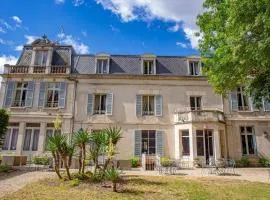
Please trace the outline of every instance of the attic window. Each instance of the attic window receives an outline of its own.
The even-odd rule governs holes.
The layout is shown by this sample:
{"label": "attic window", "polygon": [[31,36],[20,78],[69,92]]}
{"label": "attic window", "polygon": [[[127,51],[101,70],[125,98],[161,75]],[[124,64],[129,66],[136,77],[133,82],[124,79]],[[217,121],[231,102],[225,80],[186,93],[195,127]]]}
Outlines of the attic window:
{"label": "attic window", "polygon": [[147,75],[154,74],[154,61],[152,60],[144,60],[143,63],[143,74]]}
{"label": "attic window", "polygon": [[196,76],[200,75],[200,62],[198,61],[189,61],[189,75]]}
{"label": "attic window", "polygon": [[35,63],[33,63],[37,66],[46,66],[48,54],[48,51],[43,51],[40,50],[36,51],[35,59]]}
{"label": "attic window", "polygon": [[105,74],[109,72],[108,59],[97,59],[96,66],[96,73],[99,74]]}

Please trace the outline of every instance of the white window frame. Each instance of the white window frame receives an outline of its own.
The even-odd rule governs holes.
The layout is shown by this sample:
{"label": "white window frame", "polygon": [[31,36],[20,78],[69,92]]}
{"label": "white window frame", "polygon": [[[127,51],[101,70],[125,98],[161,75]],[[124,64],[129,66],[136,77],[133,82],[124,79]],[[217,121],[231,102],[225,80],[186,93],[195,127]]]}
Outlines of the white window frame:
{"label": "white window frame", "polygon": [[[238,127],[240,128],[239,133],[240,131],[240,135],[241,149],[242,155],[255,155],[257,154],[256,144],[256,140],[254,128],[253,126],[243,126]],[[252,154],[249,152],[248,136],[248,135],[251,135],[254,142],[253,146],[254,150],[254,153]],[[246,149],[247,154],[244,154],[243,150],[242,139],[242,135],[246,136],[245,137],[245,141]],[[252,129],[252,133],[247,132],[247,127],[253,128]],[[241,131],[241,127],[245,128],[244,129],[244,130],[243,134]]]}
{"label": "white window frame", "polygon": [[[238,87],[236,90],[237,102],[238,106],[237,104],[238,111],[250,111],[249,98],[244,94],[244,90],[243,87]],[[246,98],[246,102],[247,104],[246,106],[239,106],[239,102],[238,95],[240,95],[241,99],[241,104],[244,105],[245,100],[243,99]],[[238,91],[238,88],[240,88],[240,91]]]}
{"label": "white window frame", "polygon": [[[188,72],[190,76],[200,76],[201,74],[201,61],[197,60],[188,60]],[[194,63],[198,63],[198,69],[199,71],[197,72],[196,68],[194,64]],[[191,72],[191,67],[192,67],[192,71]],[[193,74],[192,72],[193,70]],[[192,66],[191,65],[192,63]]]}
{"label": "white window frame", "polygon": [[[47,65],[48,55],[48,50],[36,50],[35,54],[34,65],[37,66],[45,66]],[[37,63],[38,52],[41,52],[41,63]],[[45,54],[46,52],[46,56],[45,58]]]}
{"label": "white window frame", "polygon": [[[49,82],[46,91],[45,107],[48,108],[57,108],[59,107],[60,89],[60,83],[58,82]],[[49,104],[48,99],[49,95],[49,91],[52,91],[52,97],[53,99]],[[56,91],[58,91],[58,101],[55,100]],[[53,84],[53,87],[50,87],[50,84]]]}
{"label": "white window frame", "polygon": [[[202,103],[202,96],[190,96],[189,99],[190,110],[193,111],[195,111],[202,110],[202,106],[203,108]],[[191,98],[194,98],[195,102],[195,106],[194,109],[192,109],[191,104]],[[200,99],[200,107],[198,107],[198,99]]]}
{"label": "white window frame", "polygon": [[[28,87],[28,82],[16,82],[16,86],[13,94],[12,106],[10,107],[25,107],[27,95]],[[17,91],[20,91],[20,99],[18,103],[19,105],[17,106],[16,97]],[[25,90],[25,98],[23,101],[23,94]],[[22,84],[21,87],[18,87],[18,84],[22,83],[20,84]]]}
{"label": "white window frame", "polygon": [[[105,115],[106,113],[107,99],[107,95],[103,93],[95,93],[97,94],[93,94],[95,95],[94,106],[94,115]],[[105,110],[103,110],[101,109],[102,101],[102,96],[105,96],[105,101],[104,99],[105,103],[104,101],[105,106]],[[97,105],[96,104],[96,100],[98,96],[99,100],[99,109],[97,110],[95,109]]]}
{"label": "white window frame", "polygon": [[[6,151],[16,151],[17,147],[16,145],[15,149],[11,149],[11,144],[13,136],[13,132],[15,128],[16,129],[18,130],[18,135],[19,133],[19,126],[10,126],[9,125],[8,130],[10,129],[11,130],[10,133],[10,137],[8,143],[8,148],[3,150]],[[16,144],[18,141],[18,136],[17,139]]]}
{"label": "white window frame", "polygon": [[[105,58],[97,58],[96,61],[96,73],[99,74],[108,74],[109,72],[109,59]],[[99,62],[103,63],[101,65],[101,70],[99,73],[99,67],[98,69],[99,63]],[[104,64],[106,61],[106,65]],[[105,71],[104,69],[105,67]]]}
{"label": "white window frame", "polygon": [[[146,75],[151,75],[155,74],[155,64],[154,60],[150,59],[152,60],[148,59],[144,59],[143,62],[143,74]],[[146,72],[145,69],[145,64],[147,65],[146,68]],[[151,66],[152,68],[152,69],[151,71],[150,68]],[[152,63],[152,67],[151,64],[150,63]],[[151,72],[152,71],[152,74]]]}
{"label": "white window frame", "polygon": [[[23,140],[22,151],[28,152],[33,151],[31,152],[36,152],[39,150],[39,146],[37,143],[37,150],[32,150],[34,137],[34,132],[35,130],[39,130],[39,138],[40,140],[40,129],[41,131],[40,127],[26,127],[24,131],[24,136]],[[31,138],[30,143],[29,150],[24,150],[24,144],[25,140],[26,130],[31,130]],[[39,144],[39,140],[38,141]]]}
{"label": "white window frame", "polygon": [[[150,155],[156,155],[157,153],[157,147],[156,149],[157,141],[156,131],[157,132],[156,130],[141,130],[141,152],[142,154],[146,152],[143,152],[143,138],[142,136],[144,131],[147,131],[148,136],[147,139],[147,146],[148,152],[145,154]],[[153,154],[149,154],[149,148],[150,150],[149,143],[150,139],[149,135],[150,133],[148,132],[153,131],[155,132],[155,146],[154,144],[155,153]]]}
{"label": "white window frame", "polygon": [[[190,134],[188,129],[184,129],[186,130],[180,130],[181,138],[181,142],[182,152],[181,152],[183,157],[189,157],[191,153],[191,147],[190,142],[191,142],[190,138]],[[189,152],[188,156],[187,154],[184,154],[183,142],[183,138],[188,138]],[[188,133],[188,135],[183,135],[184,132]]]}
{"label": "white window frame", "polygon": [[[145,116],[154,116],[155,114],[155,95],[142,95],[142,115]],[[154,101],[153,107],[153,111],[150,111],[150,97],[153,97]],[[145,106],[144,102],[144,98],[147,97],[147,111],[144,110],[144,104]]]}

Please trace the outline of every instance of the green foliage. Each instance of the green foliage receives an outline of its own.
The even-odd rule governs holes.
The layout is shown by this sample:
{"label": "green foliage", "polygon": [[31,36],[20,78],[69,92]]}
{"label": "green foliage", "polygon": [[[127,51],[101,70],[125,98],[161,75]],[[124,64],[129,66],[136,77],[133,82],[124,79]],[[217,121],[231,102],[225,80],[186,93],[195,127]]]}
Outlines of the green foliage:
{"label": "green foliage", "polygon": [[131,167],[134,168],[138,167],[140,163],[140,158],[135,156],[131,158]]}
{"label": "green foliage", "polygon": [[249,167],[250,166],[250,162],[248,156],[244,156],[238,161],[241,167]]}
{"label": "green foliage", "polygon": [[270,160],[262,157],[259,159],[259,163],[261,167],[269,167],[270,165]]}
{"label": "green foliage", "polygon": [[34,164],[39,165],[49,165],[50,158],[47,156],[37,156],[33,158],[33,160]]}
{"label": "green foliage", "polygon": [[12,169],[10,166],[6,165],[0,165],[0,172],[9,173]]}
{"label": "green foliage", "polygon": [[70,186],[75,187],[80,185],[81,181],[80,179],[76,178],[74,179],[73,179],[69,182]]}
{"label": "green foliage", "polygon": [[75,132],[74,138],[74,142],[77,146],[81,146],[86,144],[88,143],[90,139],[90,135],[89,132],[88,132],[85,130],[79,130],[76,134]]}
{"label": "green foliage", "polygon": [[0,109],[0,139],[3,138],[7,130],[8,125],[9,121],[9,116],[6,110],[4,109]]}
{"label": "green foliage", "polygon": [[120,179],[120,173],[117,169],[113,168],[110,168],[106,170],[105,175],[106,179],[112,182],[114,182],[114,183],[119,181]]}
{"label": "green foliage", "polygon": [[257,107],[261,106],[262,98],[268,101],[270,101],[270,39],[270,5],[268,0],[228,0],[224,1],[216,0],[205,0],[204,5],[204,12],[198,18],[197,23],[200,28],[200,34],[202,38],[199,47],[204,65],[203,71],[208,77],[209,81],[214,87],[217,93],[224,94],[240,85],[247,85],[246,92],[253,96]]}
{"label": "green foliage", "polygon": [[166,157],[161,157],[160,162],[161,166],[165,167],[169,167],[173,165],[173,162],[170,158]]}

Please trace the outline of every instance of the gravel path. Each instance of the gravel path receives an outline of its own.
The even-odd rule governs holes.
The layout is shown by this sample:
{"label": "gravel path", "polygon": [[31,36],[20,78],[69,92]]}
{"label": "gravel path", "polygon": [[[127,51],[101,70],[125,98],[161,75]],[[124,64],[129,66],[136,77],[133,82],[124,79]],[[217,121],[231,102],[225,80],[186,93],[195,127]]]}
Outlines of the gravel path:
{"label": "gravel path", "polygon": [[12,193],[22,188],[26,185],[28,184],[54,175],[54,173],[52,172],[44,172],[38,171],[30,172],[20,171],[16,171],[8,174],[0,174],[0,198],[10,193]]}

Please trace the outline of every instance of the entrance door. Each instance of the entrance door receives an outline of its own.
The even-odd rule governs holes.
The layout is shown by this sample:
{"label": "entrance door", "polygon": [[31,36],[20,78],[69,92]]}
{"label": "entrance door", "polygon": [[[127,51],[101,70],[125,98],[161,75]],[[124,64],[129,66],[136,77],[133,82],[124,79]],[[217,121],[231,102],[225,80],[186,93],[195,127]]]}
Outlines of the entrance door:
{"label": "entrance door", "polygon": [[206,163],[210,163],[209,162],[213,157],[214,154],[213,151],[214,142],[213,138],[213,134],[212,130],[204,130],[205,147],[205,151]]}

